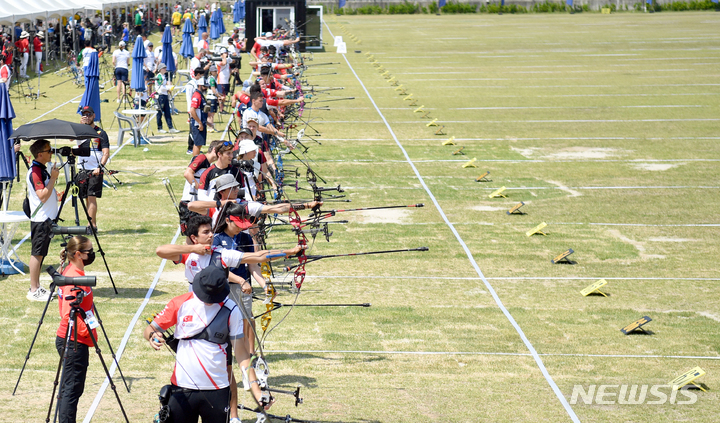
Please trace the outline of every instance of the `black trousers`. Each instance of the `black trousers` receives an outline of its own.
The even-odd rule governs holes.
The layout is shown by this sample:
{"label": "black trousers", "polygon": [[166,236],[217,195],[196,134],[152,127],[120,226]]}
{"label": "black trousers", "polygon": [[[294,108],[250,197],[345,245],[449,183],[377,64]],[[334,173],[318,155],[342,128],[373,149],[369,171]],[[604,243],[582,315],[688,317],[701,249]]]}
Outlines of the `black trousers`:
{"label": "black trousers", "polygon": [[230,388],[228,387],[216,390],[192,390],[175,387],[175,391],[172,395],[168,403],[170,411],[170,418],[173,423],[198,423],[198,418],[202,418],[202,423],[222,423],[226,422],[229,409],[230,395]]}
{"label": "black trousers", "polygon": [[[77,407],[79,399],[83,393],[89,361],[89,346],[78,342],[77,347],[75,351],[75,342],[71,341],[70,342],[64,364],[64,368],[61,374],[62,378],[60,390],[60,400],[58,404],[58,421],[61,423],[76,423]],[[56,337],[56,348],[61,357],[64,352],[64,338]]]}
{"label": "black trousers", "polygon": [[162,118],[164,115],[166,123],[169,129],[173,129],[173,126],[171,114],[169,101],[169,97],[166,93],[166,95],[158,95],[158,103],[160,110],[157,115],[157,125],[158,129],[162,129]]}

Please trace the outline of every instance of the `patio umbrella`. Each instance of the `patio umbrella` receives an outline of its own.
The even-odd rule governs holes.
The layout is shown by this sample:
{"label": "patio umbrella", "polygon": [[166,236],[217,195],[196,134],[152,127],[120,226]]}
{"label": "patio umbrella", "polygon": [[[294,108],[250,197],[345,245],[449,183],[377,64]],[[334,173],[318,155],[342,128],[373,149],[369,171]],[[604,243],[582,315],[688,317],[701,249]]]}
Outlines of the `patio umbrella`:
{"label": "patio umbrella", "polygon": [[16,162],[15,154],[13,146],[13,142],[9,139],[13,132],[12,121],[16,116],[9,95],[6,84],[0,82],[0,181],[10,181],[15,177],[17,170],[15,166]]}
{"label": "patio umbrella", "polygon": [[[136,94],[145,91],[144,70],[143,66],[144,60],[147,56],[143,42],[142,37],[138,36],[135,43],[132,54],[133,60],[131,78],[131,89],[135,90]],[[137,107],[139,108],[140,102],[138,101]]]}
{"label": "patio umbrella", "polygon": [[183,29],[183,38],[182,45],[180,51],[180,55],[187,58],[190,58],[194,56],[193,44],[191,35],[194,31],[191,20],[186,18]]}
{"label": "patio umbrella", "polygon": [[239,0],[236,2],[234,6],[233,15],[233,23],[239,23],[243,18],[244,20],[244,3]]}
{"label": "patio umbrella", "polygon": [[89,63],[86,69],[85,75],[85,90],[80,101],[77,113],[80,114],[83,107],[88,106],[92,107],[95,113],[95,121],[101,121],[101,110],[99,84],[99,71],[98,52],[92,52],[89,57]]}
{"label": "patio umbrella", "polygon": [[175,72],[176,68],[175,61],[173,57],[172,44],[173,39],[169,25],[166,25],[163,35],[161,39],[162,45],[162,51],[161,62],[165,64],[168,72]]}
{"label": "patio umbrella", "polygon": [[201,37],[202,33],[207,32],[207,23],[206,19],[205,14],[200,14],[197,25],[197,31],[198,37]]}
{"label": "patio umbrella", "polygon": [[16,129],[9,138],[12,139],[29,140],[44,139],[79,139],[98,138],[97,132],[89,125],[54,119],[40,122],[25,124]]}

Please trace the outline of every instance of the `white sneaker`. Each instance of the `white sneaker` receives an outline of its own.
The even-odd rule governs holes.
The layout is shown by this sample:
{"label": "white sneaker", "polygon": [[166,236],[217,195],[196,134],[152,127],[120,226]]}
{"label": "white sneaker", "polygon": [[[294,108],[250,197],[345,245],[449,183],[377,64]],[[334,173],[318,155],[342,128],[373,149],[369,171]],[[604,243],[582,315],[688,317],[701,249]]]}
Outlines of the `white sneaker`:
{"label": "white sneaker", "polygon": [[44,287],[39,287],[35,292],[29,291],[28,292],[26,296],[28,300],[32,301],[47,302],[50,295],[50,292],[43,288]]}
{"label": "white sneaker", "polygon": [[160,133],[164,133],[162,134],[169,132],[163,129],[159,129],[158,132]]}
{"label": "white sneaker", "polygon": [[172,128],[168,131],[171,133],[179,133],[180,131],[174,128]]}

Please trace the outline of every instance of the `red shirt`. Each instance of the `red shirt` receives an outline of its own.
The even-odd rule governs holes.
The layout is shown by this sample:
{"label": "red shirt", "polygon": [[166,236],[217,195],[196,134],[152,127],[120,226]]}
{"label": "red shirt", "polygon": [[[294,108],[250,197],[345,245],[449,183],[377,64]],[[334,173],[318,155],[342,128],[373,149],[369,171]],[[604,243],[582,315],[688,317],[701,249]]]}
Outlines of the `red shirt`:
{"label": "red shirt", "polygon": [[17,41],[16,40],[15,46],[16,44],[16,47],[20,53],[29,53],[29,41],[26,39],[22,39]]}
{"label": "red shirt", "polygon": [[7,79],[10,77],[10,71],[8,65],[2,65],[4,66],[0,67],[0,78]]}
{"label": "red shirt", "polygon": [[196,91],[192,94],[191,103],[191,107],[197,109],[199,109],[202,102],[202,95],[197,91]]}
{"label": "red shirt", "polygon": [[193,172],[197,172],[201,167],[206,160],[207,162],[207,158],[204,154],[200,154],[193,159],[188,167],[192,169]]}
{"label": "red shirt", "polygon": [[[71,286],[62,286],[58,295],[59,308],[61,319],[60,325],[56,333],[58,337],[65,338],[71,306],[69,304],[75,300],[65,300],[65,296],[75,296],[77,292],[71,290],[75,288]],[[78,337],[77,341],[81,343],[92,347],[93,344],[86,326],[81,320],[83,316],[78,315],[78,319],[76,324]],[[93,296],[91,287],[77,287],[84,291],[85,295],[80,306],[85,312],[92,311],[93,307]],[[71,263],[63,270],[62,275],[71,277],[78,276],[85,276],[84,271],[79,269]],[[75,340],[75,329],[70,335],[70,340]],[[97,332],[93,328],[93,336],[97,341]]]}
{"label": "red shirt", "polygon": [[43,44],[39,37],[35,37],[33,40],[34,52],[42,52],[42,48]]}

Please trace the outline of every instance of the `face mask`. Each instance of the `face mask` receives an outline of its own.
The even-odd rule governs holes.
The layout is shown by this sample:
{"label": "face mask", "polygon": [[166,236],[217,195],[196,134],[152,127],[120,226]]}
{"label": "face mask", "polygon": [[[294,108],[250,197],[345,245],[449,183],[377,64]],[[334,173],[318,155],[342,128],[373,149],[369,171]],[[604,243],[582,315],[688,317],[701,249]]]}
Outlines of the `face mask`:
{"label": "face mask", "polygon": [[87,259],[83,259],[83,265],[86,266],[87,266],[93,263],[95,259],[95,253],[96,252],[92,251],[88,253],[87,254]]}

